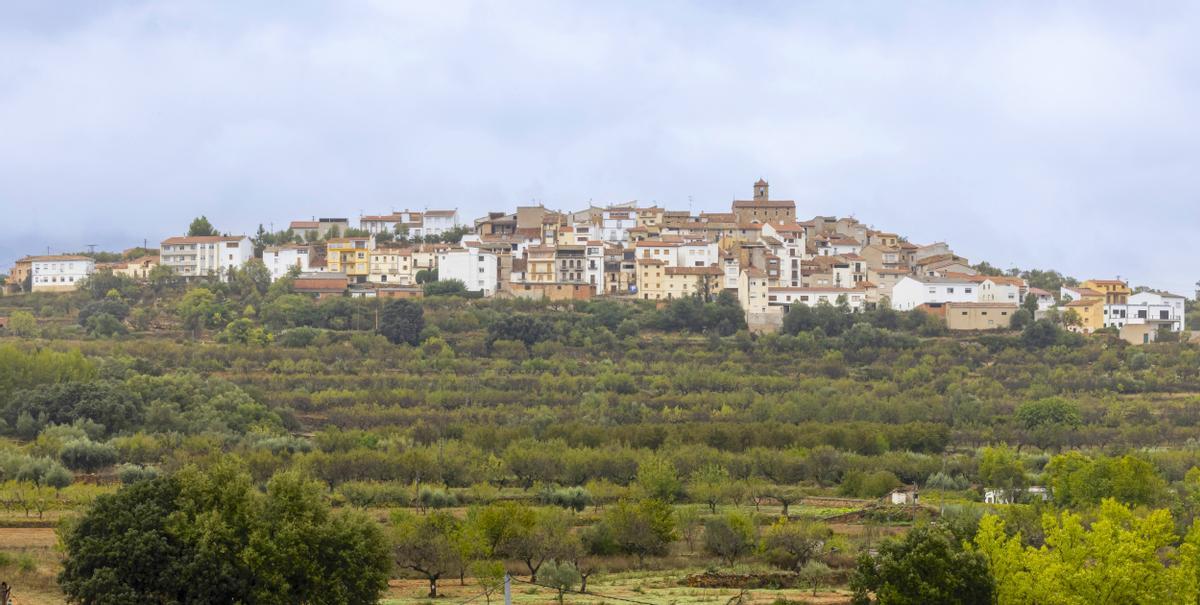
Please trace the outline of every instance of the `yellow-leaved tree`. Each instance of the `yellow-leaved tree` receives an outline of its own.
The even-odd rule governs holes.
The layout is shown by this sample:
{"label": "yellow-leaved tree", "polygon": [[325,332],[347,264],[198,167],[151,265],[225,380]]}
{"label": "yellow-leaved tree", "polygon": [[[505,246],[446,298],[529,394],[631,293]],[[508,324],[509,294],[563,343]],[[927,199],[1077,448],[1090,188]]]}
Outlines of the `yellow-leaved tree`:
{"label": "yellow-leaved tree", "polygon": [[1116,500],[1106,499],[1101,504],[1094,521],[1085,526],[1083,517],[1076,513],[1044,514],[1045,545],[1039,548],[1022,545],[1020,534],[1008,536],[1002,519],[991,514],[983,518],[975,540],[975,549],[983,555],[995,580],[998,605],[1028,604],[1095,605],[1125,603],[1156,604],[1195,603],[1200,592],[1200,532],[1194,529],[1180,545],[1170,512],[1162,509],[1140,516]]}

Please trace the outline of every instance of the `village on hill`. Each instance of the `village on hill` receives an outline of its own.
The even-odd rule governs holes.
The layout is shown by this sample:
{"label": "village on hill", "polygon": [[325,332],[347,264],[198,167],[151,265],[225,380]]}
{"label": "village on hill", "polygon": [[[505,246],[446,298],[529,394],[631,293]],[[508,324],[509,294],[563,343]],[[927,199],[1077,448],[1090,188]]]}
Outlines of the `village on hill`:
{"label": "village on hill", "polygon": [[122,262],[105,263],[83,254],[28,256],[17,261],[10,271],[4,293],[72,291],[97,270],[146,281],[156,269],[188,282],[224,278],[230,270],[258,260],[275,280],[290,277],[295,291],[320,298],[334,296],[405,298],[424,296],[426,282],[444,282],[475,296],[566,301],[602,297],[662,301],[698,296],[711,301],[724,291],[736,296],[752,331],[776,331],[789,307],[831,305],[852,312],[878,308],[925,311],[943,319],[949,330],[1008,330],[1022,307],[1035,319],[1051,315],[1071,330],[1086,333],[1111,327],[1130,343],[1149,343],[1161,332],[1181,333],[1185,327],[1185,296],[1144,288],[1134,291],[1126,281],[1111,279],[1070,280],[1054,292],[1035,287],[1021,277],[972,264],[944,242],[920,245],[896,233],[874,229],[854,218],[823,216],[798,221],[795,201],[772,198],[767,180],[755,181],[750,199],[733,201],[728,212],[687,212],[630,202],[563,212],[529,205],[465,221],[456,209],[412,210],[360,216],[356,226],[346,217],[291,221],[286,230],[253,236],[218,234],[211,226],[162,240],[159,249]]}

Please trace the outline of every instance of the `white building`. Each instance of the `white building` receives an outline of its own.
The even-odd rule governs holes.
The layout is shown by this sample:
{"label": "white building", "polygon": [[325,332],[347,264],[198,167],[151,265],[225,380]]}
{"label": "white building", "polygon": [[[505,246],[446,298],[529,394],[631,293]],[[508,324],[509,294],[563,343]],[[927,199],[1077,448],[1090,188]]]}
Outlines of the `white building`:
{"label": "white building", "polygon": [[461,224],[457,210],[427,210],[422,214],[423,222],[420,235],[425,236],[439,236],[461,226]]}
{"label": "white building", "polygon": [[608,208],[601,211],[601,239],[606,242],[617,243],[623,243],[629,240],[628,230],[637,226],[637,208]]}
{"label": "white building", "polygon": [[1053,295],[1048,291],[1037,288],[1029,288],[1027,295],[1036,297],[1038,311],[1045,311],[1055,306],[1056,302]]}
{"label": "white building", "polygon": [[32,291],[37,292],[62,292],[76,290],[81,282],[91,275],[95,270],[95,263],[93,259],[85,256],[66,255],[31,256],[31,269]]}
{"label": "white building", "polygon": [[585,251],[585,257],[584,280],[593,287],[593,294],[602,294],[606,292],[605,273],[605,247],[603,242],[597,241],[591,241],[586,244]]}
{"label": "white building", "polygon": [[304,273],[310,270],[309,262],[313,255],[313,246],[290,244],[289,245],[275,246],[265,248],[263,254],[263,262],[271,274],[272,282],[287,275],[292,268],[297,268]]}
{"label": "white building", "polygon": [[171,268],[178,276],[188,279],[211,276],[225,279],[229,268],[241,267],[253,257],[253,245],[247,236],[183,236],[169,238],[161,242],[160,265]]}
{"label": "white building", "polygon": [[1168,293],[1151,292],[1147,291],[1131,295],[1126,304],[1104,304],[1104,317],[1105,327],[1123,327],[1127,325],[1152,324],[1173,332],[1179,332],[1183,330],[1185,318],[1185,301],[1184,297]]}
{"label": "white building", "polygon": [[1003,276],[990,276],[979,282],[979,302],[990,302],[1020,304],[1023,300],[1027,287],[1024,281],[1019,278]]}
{"label": "white building", "polygon": [[498,256],[494,253],[475,248],[442,250],[437,254],[438,281],[460,280],[468,291],[482,292],[485,297],[494,295],[498,288]]}
{"label": "white building", "polygon": [[948,277],[928,277],[906,276],[894,285],[892,289],[891,304],[893,309],[905,311],[914,309],[924,304],[955,302],[978,302],[978,284],[966,278]]}
{"label": "white building", "polygon": [[423,225],[421,213],[405,210],[401,212],[393,212],[387,215],[368,215],[360,217],[360,228],[373,235],[388,232],[397,233],[401,227],[407,228],[411,236],[414,230],[420,230]]}
{"label": "white building", "polygon": [[822,304],[837,305],[844,301],[853,312],[862,311],[867,303],[867,290],[862,288],[816,287],[770,287],[767,293],[768,305],[773,306],[790,307],[797,304],[811,307],[815,307]]}

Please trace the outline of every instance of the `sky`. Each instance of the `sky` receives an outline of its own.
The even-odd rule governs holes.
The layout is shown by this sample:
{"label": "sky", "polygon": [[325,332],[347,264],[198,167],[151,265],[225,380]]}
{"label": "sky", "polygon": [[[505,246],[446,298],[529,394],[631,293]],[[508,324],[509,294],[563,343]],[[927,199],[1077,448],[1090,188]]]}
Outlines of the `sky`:
{"label": "sky", "polygon": [[959,254],[1006,268],[1053,268],[1080,278],[1114,278],[1191,295],[1200,276],[1200,35],[1200,6],[1195,3],[772,2],[698,1],[612,2],[469,2],[136,0],[4,0],[0,22],[0,211],[6,230],[0,241],[0,267],[25,254],[131,247],[183,232],[192,218],[203,213],[222,231],[241,234],[315,216],[356,217],[404,209],[457,208],[464,219],[535,202],[566,210],[629,199],[676,209],[725,210],[761,177],[770,181],[772,197],[796,200],[798,216],[847,215],[920,243],[948,241]]}

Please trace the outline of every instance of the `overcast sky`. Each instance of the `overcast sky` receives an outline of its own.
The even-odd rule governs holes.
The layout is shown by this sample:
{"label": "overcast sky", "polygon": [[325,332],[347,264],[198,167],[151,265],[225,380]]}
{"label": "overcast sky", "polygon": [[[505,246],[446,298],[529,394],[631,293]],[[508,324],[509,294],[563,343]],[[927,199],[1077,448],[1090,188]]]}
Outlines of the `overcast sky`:
{"label": "overcast sky", "polygon": [[848,215],[923,243],[945,239],[962,255],[1002,266],[1055,268],[1079,277],[1116,277],[1190,294],[1200,274],[1200,35],[1200,8],[1166,3],[1055,3],[889,2],[391,2],[99,1],[4,0],[0,13],[0,96],[0,264],[27,253],[130,246],[180,233],[194,215],[205,214],[220,230],[238,233],[315,215],[352,217],[395,209],[458,208],[464,219],[534,201],[561,210],[634,199],[675,209],[718,210],[746,196],[758,177],[769,179],[773,198],[796,199],[799,216]]}

